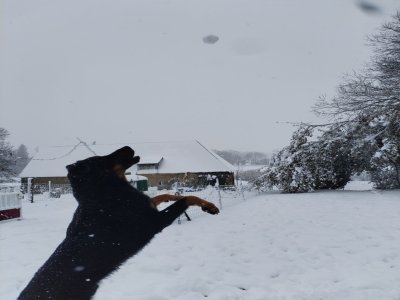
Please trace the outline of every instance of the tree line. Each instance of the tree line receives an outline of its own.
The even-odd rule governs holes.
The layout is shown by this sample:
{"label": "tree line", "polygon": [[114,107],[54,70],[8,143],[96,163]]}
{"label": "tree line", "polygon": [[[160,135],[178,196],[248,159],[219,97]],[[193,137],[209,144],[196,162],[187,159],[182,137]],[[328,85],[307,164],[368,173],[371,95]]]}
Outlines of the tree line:
{"label": "tree line", "polygon": [[367,65],[361,70],[345,76],[337,91],[336,95],[331,99],[321,96],[313,108],[314,112],[328,120],[325,124],[298,124],[289,144],[273,156],[271,164],[257,180],[256,185],[261,188],[270,188],[276,185],[281,191],[292,193],[324,189],[339,189],[345,187],[352,175],[367,171],[376,189],[389,189],[400,188],[400,13],[397,13],[390,22],[383,25],[378,32],[368,38],[369,44],[374,52]]}

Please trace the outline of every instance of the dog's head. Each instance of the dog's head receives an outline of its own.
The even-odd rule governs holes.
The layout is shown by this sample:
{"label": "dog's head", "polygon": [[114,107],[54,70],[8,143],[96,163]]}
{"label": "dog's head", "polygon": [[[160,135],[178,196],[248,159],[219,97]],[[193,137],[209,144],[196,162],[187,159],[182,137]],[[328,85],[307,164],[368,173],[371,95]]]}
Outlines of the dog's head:
{"label": "dog's head", "polygon": [[68,177],[71,182],[76,181],[82,182],[95,180],[99,180],[110,177],[117,177],[125,179],[125,171],[133,165],[139,162],[140,158],[139,156],[134,156],[134,150],[127,146],[126,146],[106,156],[94,156],[67,166],[66,167],[68,171]]}

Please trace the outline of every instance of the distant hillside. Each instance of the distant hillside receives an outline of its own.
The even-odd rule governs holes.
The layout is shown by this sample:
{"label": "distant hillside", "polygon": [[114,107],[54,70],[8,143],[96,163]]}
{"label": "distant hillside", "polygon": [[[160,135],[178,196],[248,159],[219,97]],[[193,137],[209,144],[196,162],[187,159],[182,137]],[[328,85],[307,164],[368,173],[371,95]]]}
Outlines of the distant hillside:
{"label": "distant hillside", "polygon": [[233,165],[237,165],[238,163],[243,166],[244,165],[267,165],[269,162],[269,158],[268,154],[260,152],[248,152],[232,150],[212,150],[227,161]]}

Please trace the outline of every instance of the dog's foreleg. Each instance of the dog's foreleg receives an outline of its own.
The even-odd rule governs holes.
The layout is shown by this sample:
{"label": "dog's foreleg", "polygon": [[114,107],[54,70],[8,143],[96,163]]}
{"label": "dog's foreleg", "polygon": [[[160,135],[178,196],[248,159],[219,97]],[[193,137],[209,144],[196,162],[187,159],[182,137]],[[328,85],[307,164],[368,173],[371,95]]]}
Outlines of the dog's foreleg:
{"label": "dog's foreleg", "polygon": [[162,225],[162,229],[170,225],[177,218],[190,206],[199,206],[202,210],[211,214],[219,214],[219,209],[212,203],[197,197],[193,196],[171,196],[172,197],[180,197],[176,200],[171,200],[176,202],[165,209],[159,212],[160,220]]}
{"label": "dog's foreleg", "polygon": [[161,228],[162,229],[172,224],[176,218],[178,218],[181,214],[185,212],[185,211],[188,207],[185,199],[180,199],[165,209],[161,211],[158,213],[160,222]]}
{"label": "dog's foreleg", "polygon": [[185,199],[187,206],[198,206],[204,211],[211,214],[217,214],[219,213],[219,209],[212,203],[195,196],[185,196]]}
{"label": "dog's foreleg", "polygon": [[185,198],[183,196],[171,195],[167,194],[163,194],[154,197],[150,200],[152,204],[156,207],[160,204],[164,202],[175,201]]}
{"label": "dog's foreleg", "polygon": [[202,210],[207,212],[211,214],[217,214],[219,211],[217,207],[212,203],[195,196],[189,196],[175,195],[164,194],[153,197],[151,200],[152,204],[156,207],[162,202],[177,201],[185,199],[186,205],[189,206],[198,206],[203,209]]}

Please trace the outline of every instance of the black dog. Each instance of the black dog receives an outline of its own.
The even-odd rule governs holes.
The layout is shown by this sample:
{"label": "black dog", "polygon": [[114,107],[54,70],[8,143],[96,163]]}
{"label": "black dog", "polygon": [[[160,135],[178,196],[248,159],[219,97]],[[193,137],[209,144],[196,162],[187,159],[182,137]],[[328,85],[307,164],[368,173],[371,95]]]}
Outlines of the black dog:
{"label": "black dog", "polygon": [[[205,211],[212,214],[217,214],[219,209],[211,203],[196,197],[191,196],[185,197],[181,196],[163,195],[151,199],[131,186],[126,180],[124,174],[126,169],[139,162],[139,157],[134,155],[134,151],[128,147],[124,147],[109,155],[92,157],[67,166],[69,179],[72,187],[74,196],[79,204],[72,221],[69,226],[64,240],[46,262],[37,272],[26,288],[21,293],[18,299],[74,299],[90,299],[96,292],[99,282],[114,271],[129,258],[142,249],[158,233],[168,226],[191,205],[198,205]],[[159,212],[156,207],[160,202],[177,201],[165,209]]]}

